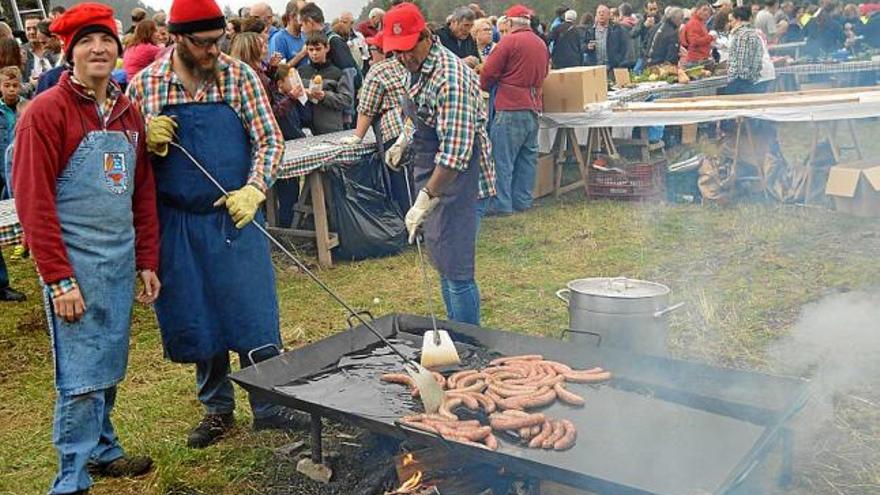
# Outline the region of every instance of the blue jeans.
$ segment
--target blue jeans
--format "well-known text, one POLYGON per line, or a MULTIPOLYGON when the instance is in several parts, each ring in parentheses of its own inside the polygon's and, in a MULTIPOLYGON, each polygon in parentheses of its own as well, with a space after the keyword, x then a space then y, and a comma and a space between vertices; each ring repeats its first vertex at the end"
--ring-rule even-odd
POLYGON ((538 154, 538 117, 533 111, 497 111, 491 132, 491 139, 493 147, 493 155, 496 165, 496 188, 497 194, 490 207, 495 213, 511 213, 515 210, 522 211, 531 207, 538 154))
POLYGON ((7 288, 9 285, 9 281, 7 268, 1 251, 0 253, 0 290, 7 288))
POLYGON ((53 434, 53 442, 58 452, 59 460, 59 470, 50 492, 51 495, 71 493, 89 488, 92 482, 87 470, 89 464, 107 464, 124 455, 110 419, 116 396, 116 386, 78 395, 58 394, 56 401, 53 434))
POLYGON ((449 320, 476 325, 480 325, 480 296, 478 287, 474 279, 464 280, 451 280, 441 277, 441 290, 449 320))
MULTIPOLYGON (((233 412, 235 405, 233 385, 227 377, 231 370, 228 351, 217 355, 212 359, 196 362, 197 395, 199 400, 204 406, 208 414, 228 414, 233 412)), ((250 395, 249 400, 255 418, 264 418, 278 413, 279 406, 265 401, 257 399, 250 395)), ((255 358, 257 362, 273 357, 279 353, 273 348, 256 353, 255 358)), ((242 368, 252 365, 246 353, 239 353, 242 368)))

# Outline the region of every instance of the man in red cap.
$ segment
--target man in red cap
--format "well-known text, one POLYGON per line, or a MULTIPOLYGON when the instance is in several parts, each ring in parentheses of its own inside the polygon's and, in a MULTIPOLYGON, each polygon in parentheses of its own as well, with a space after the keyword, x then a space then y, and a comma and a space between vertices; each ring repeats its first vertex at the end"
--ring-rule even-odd
POLYGON ((530 209, 538 155, 538 116, 542 111, 542 97, 541 88, 549 70, 549 54, 546 44, 530 28, 531 10, 521 5, 515 5, 505 12, 511 26, 510 34, 504 37, 489 56, 480 74, 481 85, 485 91, 496 90, 495 113, 491 134, 497 177, 497 196, 491 200, 490 213, 507 214, 530 209))
MULTIPOLYGON (((421 190, 405 218, 411 244, 415 239, 418 227, 422 227, 432 261, 440 273, 442 291, 448 317, 452 320, 479 325, 480 315, 479 291, 474 276, 475 241, 478 227, 477 198, 487 198, 495 193, 495 171, 491 158, 491 147, 486 131, 486 112, 476 73, 432 36, 418 7, 410 3, 402 3, 386 13, 383 28, 383 44, 386 52, 393 52, 396 58, 412 75, 412 83, 403 107, 406 124, 415 128, 409 148, 413 150, 412 170, 416 186, 421 190)), ((394 145, 386 155, 386 160, 392 168, 401 162, 401 154, 394 145)))
MULTIPOLYGON (((197 394, 207 413, 188 436, 187 445, 200 449, 217 441, 234 426, 234 390, 227 376, 230 371, 229 351, 238 352, 243 367, 278 354, 281 344, 274 273, 267 241, 250 222, 264 222, 260 208, 283 155, 284 140, 258 76, 248 65, 219 51, 225 36, 225 18, 214 0, 174 0, 167 24, 175 47, 137 75, 129 84, 128 95, 147 119, 147 146, 154 156, 161 231, 161 272, 163 290, 155 305, 166 356, 175 362, 196 364, 197 394), (230 194, 226 198, 189 158, 190 153, 230 194)), ((299 417, 273 404, 251 397, 255 429, 272 428, 292 429, 303 425, 299 417)))
POLYGON ((88 472, 114 477, 144 474, 152 465, 151 458, 125 456, 110 418, 116 398, 116 386, 124 377, 127 364, 132 302, 137 274, 144 285, 137 300, 150 305, 161 291, 158 279, 159 238, 154 178, 147 152, 142 118, 110 77, 121 49, 112 9, 101 4, 79 3, 54 20, 50 29, 64 40, 65 58, 73 68, 63 73, 58 84, 35 99, 19 124, 14 155, 16 206, 43 284, 55 364, 56 403, 53 440, 59 455, 59 470, 50 494, 86 493, 92 483, 88 472))

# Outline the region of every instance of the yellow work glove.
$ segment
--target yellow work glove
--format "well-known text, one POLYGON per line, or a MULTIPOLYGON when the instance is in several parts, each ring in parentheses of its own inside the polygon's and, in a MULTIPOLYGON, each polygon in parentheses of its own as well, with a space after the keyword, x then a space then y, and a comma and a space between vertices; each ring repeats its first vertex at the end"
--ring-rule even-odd
POLYGON ((167 155, 168 151, 168 145, 174 138, 177 125, 172 117, 162 115, 153 118, 149 123, 146 130, 147 136, 146 142, 148 151, 163 157, 167 155))
POLYGON ((253 220, 257 211, 261 204, 266 199, 265 194, 256 187, 249 184, 238 190, 232 192, 227 196, 219 198, 213 205, 217 207, 225 205, 235 224, 236 228, 241 229, 253 220))

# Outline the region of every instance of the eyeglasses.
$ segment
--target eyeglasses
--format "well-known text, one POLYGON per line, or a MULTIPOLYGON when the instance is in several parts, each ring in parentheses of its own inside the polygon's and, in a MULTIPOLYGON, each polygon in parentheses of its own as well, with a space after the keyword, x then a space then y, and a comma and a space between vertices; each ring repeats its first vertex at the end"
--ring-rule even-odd
POLYGON ((209 38, 209 39, 197 37, 189 34, 184 34, 183 36, 196 46, 202 48, 208 48, 212 46, 221 44, 226 39, 227 35, 225 33, 215 38, 209 38))

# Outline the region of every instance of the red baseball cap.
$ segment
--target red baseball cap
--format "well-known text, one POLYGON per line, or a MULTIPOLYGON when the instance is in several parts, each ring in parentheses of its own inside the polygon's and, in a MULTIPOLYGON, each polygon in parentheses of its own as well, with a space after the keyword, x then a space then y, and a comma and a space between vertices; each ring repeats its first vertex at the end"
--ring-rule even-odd
POLYGON ((391 9, 384 16, 382 33, 383 49, 386 53, 394 51, 408 51, 413 49, 418 42, 420 36, 426 26, 426 22, 418 7, 412 3, 404 2, 391 9))
POLYGON ((505 16, 509 18, 512 17, 528 18, 529 20, 534 15, 534 11, 525 6, 521 4, 517 4, 512 6, 506 11, 505 16))

